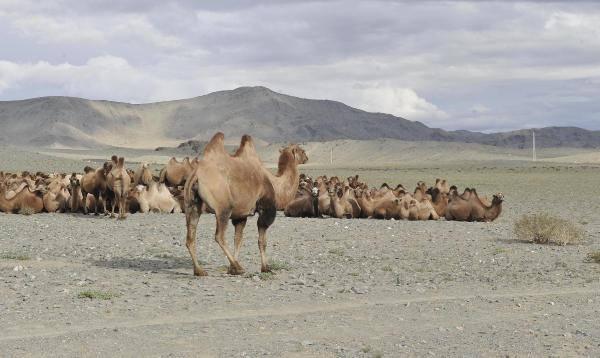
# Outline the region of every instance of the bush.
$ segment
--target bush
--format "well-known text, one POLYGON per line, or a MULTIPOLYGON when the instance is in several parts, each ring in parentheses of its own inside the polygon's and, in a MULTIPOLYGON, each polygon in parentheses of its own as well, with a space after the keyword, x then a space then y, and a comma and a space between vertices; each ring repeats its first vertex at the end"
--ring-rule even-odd
POLYGON ((586 258, 586 261, 589 262, 600 263, 600 251, 589 252, 586 258))
POLYGON ((541 244, 554 244, 558 245, 577 244, 583 239, 584 235, 583 231, 579 228, 571 221, 549 215, 549 214, 541 213, 543 214, 524 215, 515 223, 514 230, 516 236, 521 240, 541 244))

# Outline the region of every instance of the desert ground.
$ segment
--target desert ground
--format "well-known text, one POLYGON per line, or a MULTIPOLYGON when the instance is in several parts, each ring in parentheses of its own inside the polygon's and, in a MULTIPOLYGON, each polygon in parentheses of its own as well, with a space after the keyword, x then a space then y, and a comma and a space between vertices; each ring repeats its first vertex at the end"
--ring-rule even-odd
MULTIPOLYGON (((527 153, 490 153, 471 148, 468 161, 451 160, 461 149, 427 148, 420 160, 395 161, 388 153, 385 162, 341 160, 337 152, 335 165, 327 165, 327 151, 300 171, 315 176, 321 174, 346 176, 357 174, 371 185, 402 183, 411 188, 419 179, 432 183, 439 176, 460 187, 471 186, 488 195, 502 191, 506 199, 501 217, 492 223, 429 222, 284 218, 280 213, 268 233, 268 256, 277 270, 272 274, 260 274, 255 217, 248 222, 241 261, 248 274, 241 276, 226 275, 226 260, 213 238, 215 226, 212 215, 202 215, 199 228, 198 254, 210 276, 195 278, 185 243, 185 220, 182 214, 134 214, 122 222, 102 217, 64 214, 10 215, 0 213, 0 342, 1 356, 190 356, 254 357, 521 356, 600 356, 600 264, 586 261, 587 254, 600 250, 599 165, 573 163, 590 154, 563 150, 542 152, 540 163, 521 161, 527 153), (525 213, 545 212, 570 219, 585 230, 586 238, 581 244, 569 246, 538 245, 515 240, 513 222, 525 213)), ((110 153, 60 150, 35 151, 0 148, 0 170, 78 171, 110 153)), ((151 151, 125 152, 126 158, 155 158, 157 163, 167 161, 151 151)), ((227 233, 232 241, 231 225, 227 233)))

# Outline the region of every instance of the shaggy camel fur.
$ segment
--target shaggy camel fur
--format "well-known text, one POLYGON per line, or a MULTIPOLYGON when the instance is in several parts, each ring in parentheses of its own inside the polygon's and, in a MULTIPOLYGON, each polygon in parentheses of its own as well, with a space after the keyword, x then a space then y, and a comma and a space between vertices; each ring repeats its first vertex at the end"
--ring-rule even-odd
POLYGON ((164 183, 158 184, 156 182, 152 181, 147 189, 144 185, 138 185, 130 193, 129 199, 135 198, 139 206, 139 211, 143 213, 153 212, 166 213, 180 213, 181 209, 179 204, 173 197, 171 193, 167 188, 164 183))
MULTIPOLYGON (((107 186, 107 177, 112 169, 113 164, 110 162, 105 162, 102 168, 94 169, 86 166, 84 169, 85 173, 80 181, 81 185, 82 198, 87 198, 88 193, 93 195, 95 204, 94 207, 94 214, 98 216, 98 207, 101 203, 100 198, 102 196, 104 204, 102 213, 106 212, 107 186)), ((86 204, 83 208, 86 215, 88 214, 88 208, 86 204)))
MULTIPOLYGON (((328 193, 330 200, 330 216, 338 218, 346 218, 350 219, 354 217, 353 215, 356 211, 354 205, 348 200, 344 190, 340 189, 330 188, 328 193)), ((360 214, 360 208, 358 208, 357 218, 360 214)))
POLYGON ((28 210, 32 213, 38 213, 43 211, 44 207, 43 199, 42 198, 43 194, 41 190, 32 191, 26 186, 10 199, 6 199, 7 186, 4 182, 0 182, 0 211, 7 213, 17 213, 22 210, 28 210))
POLYGON ((149 164, 145 163, 141 163, 141 164, 137 169, 134 174, 133 179, 133 186, 142 185, 144 185, 149 186, 152 181, 153 183, 153 177, 151 172, 149 168, 149 164))
POLYGON ((111 217, 115 217, 114 212, 117 204, 119 208, 119 219, 126 219, 126 204, 131 180, 129 175, 124 167, 124 158, 122 157, 118 158, 114 155, 112 158, 113 165, 112 169, 107 176, 107 184, 109 191, 108 197, 111 199, 111 217))
POLYGON ((169 186, 177 186, 184 185, 187 180, 189 176, 194 170, 194 165, 199 161, 195 158, 191 163, 188 157, 185 157, 182 162, 178 162, 176 158, 172 157, 167 164, 161 171, 160 174, 159 183, 165 183, 169 186))
POLYGON ((70 197, 70 194, 66 187, 61 180, 58 185, 49 185, 48 190, 43 196, 44 209, 50 213, 59 212, 63 213, 67 211, 67 208, 70 197))
POLYGON ((270 272, 266 252, 267 241, 266 232, 275 219, 276 213, 274 188, 257 154, 251 136, 244 135, 235 156, 231 156, 224 148, 224 134, 216 133, 205 148, 203 159, 199 160, 194 170, 185 184, 184 196, 187 230, 186 245, 193 261, 194 275, 201 276, 207 275, 196 259, 196 231, 203 204, 207 205, 215 211, 216 225, 215 239, 223 251, 230 264, 228 272, 236 275, 243 274, 244 270, 237 260, 243 239, 243 231, 248 217, 258 212, 258 244, 261 257, 261 272, 270 272), (235 228, 234 243, 234 251, 232 255, 224 236, 230 218, 235 228))
POLYGON ((277 210, 284 210, 287 205, 294 199, 299 183, 298 165, 306 163, 308 158, 304 150, 298 144, 293 144, 281 149, 278 164, 278 171, 275 175, 268 171, 266 172, 274 187, 275 193, 276 206, 277 210))

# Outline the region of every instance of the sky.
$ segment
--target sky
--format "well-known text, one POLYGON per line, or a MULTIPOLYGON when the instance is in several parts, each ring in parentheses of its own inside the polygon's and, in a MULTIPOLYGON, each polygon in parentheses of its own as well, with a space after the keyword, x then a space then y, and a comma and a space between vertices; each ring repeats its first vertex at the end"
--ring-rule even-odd
POLYGON ((336 100, 370 112, 384 112, 444 129, 463 129, 489 132, 556 125, 600 129, 600 4, 593 1, 532 1, 528 2, 456 1, 204 1, 126 0, 111 2, 96 0, 0 0, 0 101, 60 95, 138 103, 187 98, 243 86, 265 86, 275 91, 299 97, 336 100))

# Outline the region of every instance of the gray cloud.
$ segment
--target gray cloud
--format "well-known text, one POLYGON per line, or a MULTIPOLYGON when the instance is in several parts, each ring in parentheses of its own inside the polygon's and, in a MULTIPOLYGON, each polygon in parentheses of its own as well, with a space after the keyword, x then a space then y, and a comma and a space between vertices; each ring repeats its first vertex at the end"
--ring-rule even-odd
POLYGON ((65 95, 136 102, 143 102, 190 97, 243 85, 263 85, 292 95, 339 100, 365 110, 387 112, 447 129, 502 130, 528 126, 573 125, 599 129, 600 65, 600 5, 591 2, 381 1, 167 1, 123 1, 108 5, 104 2, 67 0, 36 2, 6 0, 0 4, 0 40, 8 51, 0 52, 0 99, 5 100, 47 95, 65 95))

